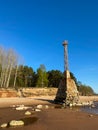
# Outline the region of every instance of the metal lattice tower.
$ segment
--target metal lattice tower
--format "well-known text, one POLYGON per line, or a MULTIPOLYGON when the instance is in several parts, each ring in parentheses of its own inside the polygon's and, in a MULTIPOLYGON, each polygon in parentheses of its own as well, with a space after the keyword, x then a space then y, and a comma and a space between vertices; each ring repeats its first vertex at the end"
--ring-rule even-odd
POLYGON ((67 49, 68 41, 65 40, 63 43, 64 49, 64 71, 67 70, 68 70, 68 53, 67 49))

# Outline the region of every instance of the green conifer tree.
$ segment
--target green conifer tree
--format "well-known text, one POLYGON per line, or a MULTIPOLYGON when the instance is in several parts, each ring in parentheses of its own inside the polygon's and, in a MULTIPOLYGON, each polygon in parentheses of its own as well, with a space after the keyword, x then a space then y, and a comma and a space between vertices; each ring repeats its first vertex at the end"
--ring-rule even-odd
POLYGON ((36 86, 39 87, 47 87, 48 85, 48 74, 47 74, 45 66, 42 64, 41 64, 37 71, 37 73, 38 77, 36 86))

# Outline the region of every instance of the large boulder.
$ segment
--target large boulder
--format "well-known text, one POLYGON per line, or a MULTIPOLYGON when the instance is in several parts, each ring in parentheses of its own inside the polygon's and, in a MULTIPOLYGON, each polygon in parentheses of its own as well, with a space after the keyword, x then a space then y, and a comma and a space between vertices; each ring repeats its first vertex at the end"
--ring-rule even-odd
POLYGON ((9 125, 12 126, 23 126, 24 124, 25 123, 21 120, 14 120, 10 121, 9 125))

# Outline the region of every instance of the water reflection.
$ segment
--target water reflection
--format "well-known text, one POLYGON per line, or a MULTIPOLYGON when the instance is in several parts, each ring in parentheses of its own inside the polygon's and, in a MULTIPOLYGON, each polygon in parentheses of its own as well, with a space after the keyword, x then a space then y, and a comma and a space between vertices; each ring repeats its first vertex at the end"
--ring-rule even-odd
POLYGON ((98 114, 98 102, 94 102, 94 105, 92 106, 85 106, 81 108, 81 110, 86 112, 94 114, 98 114))

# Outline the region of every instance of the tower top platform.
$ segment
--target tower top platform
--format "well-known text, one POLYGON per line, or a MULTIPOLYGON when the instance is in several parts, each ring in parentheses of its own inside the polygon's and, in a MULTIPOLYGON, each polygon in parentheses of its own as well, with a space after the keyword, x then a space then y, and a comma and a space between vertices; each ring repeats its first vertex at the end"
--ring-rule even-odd
POLYGON ((62 45, 64 45, 62 46, 68 45, 68 41, 66 40, 65 40, 62 45))

